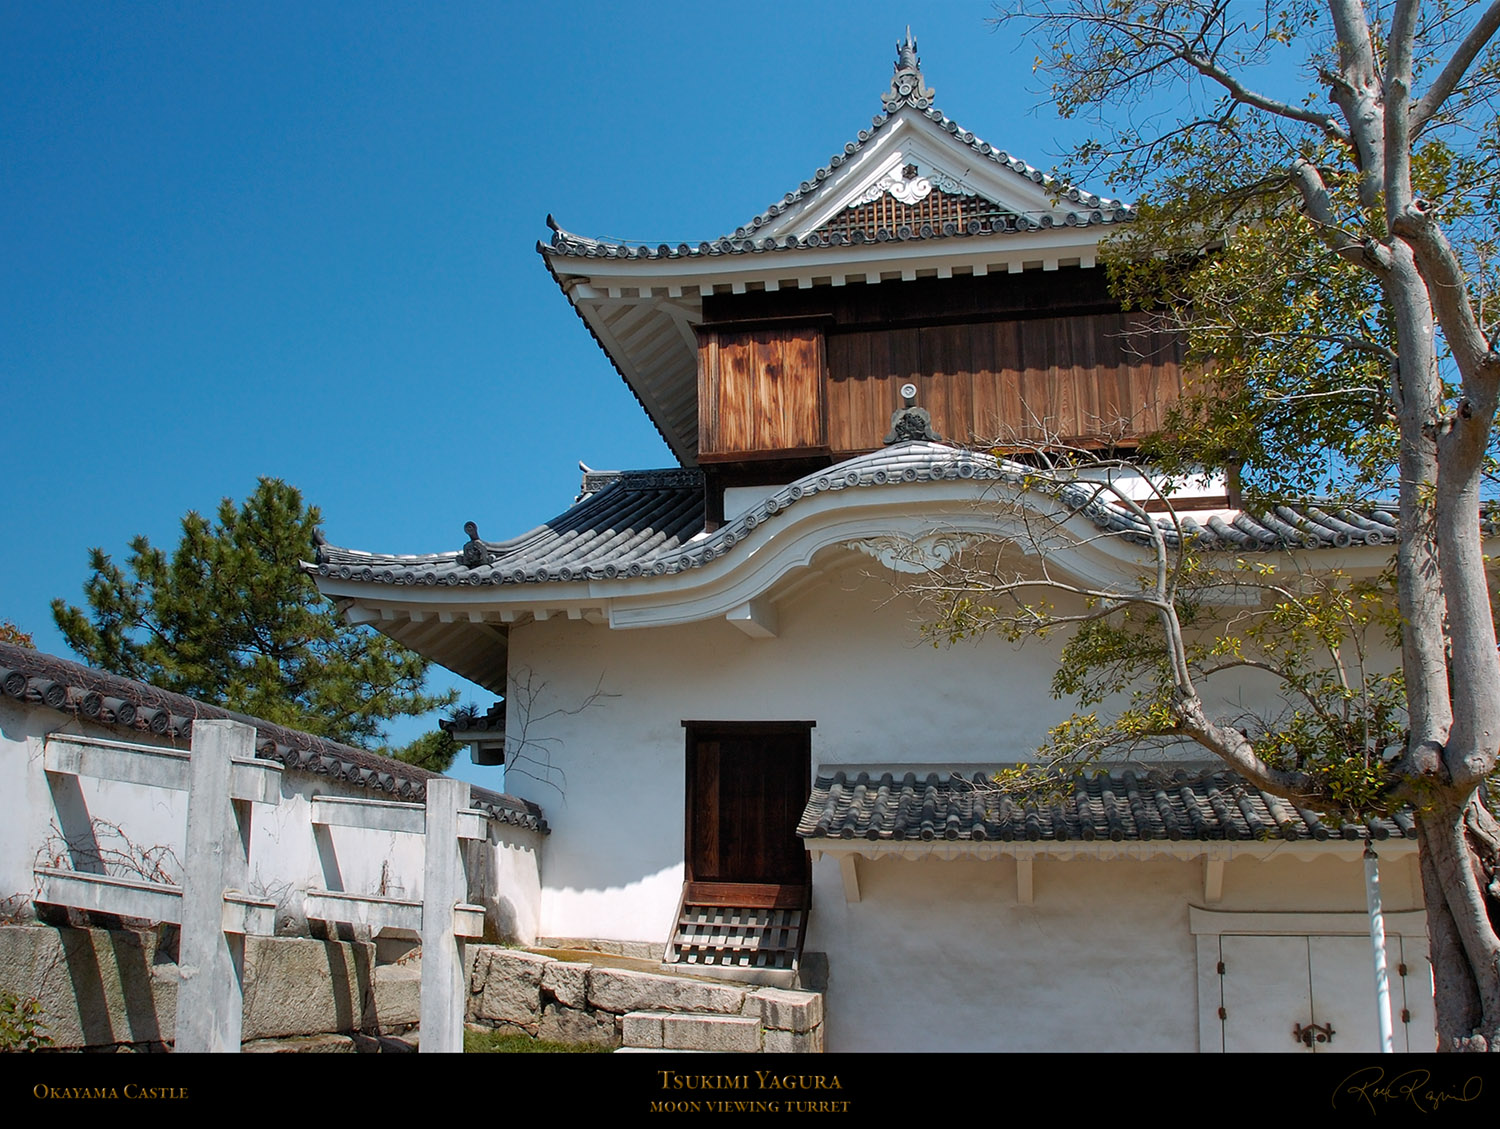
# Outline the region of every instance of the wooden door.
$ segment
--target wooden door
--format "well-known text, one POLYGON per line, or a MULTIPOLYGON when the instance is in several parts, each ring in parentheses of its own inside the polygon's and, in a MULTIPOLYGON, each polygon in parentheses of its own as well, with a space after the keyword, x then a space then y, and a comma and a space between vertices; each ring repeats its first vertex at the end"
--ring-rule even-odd
POLYGON ((810 875, 808 855, 795 831, 810 790, 810 722, 762 723, 715 723, 687 722, 686 858, 688 882, 696 884, 750 884, 770 886, 807 886, 810 875))
MULTIPOLYGON (((1380 1050, 1369 937, 1360 936, 1224 936, 1220 939, 1224 1050, 1229 1052, 1372 1053, 1380 1050), (1319 1027, 1325 1038, 1300 1042, 1291 1035, 1295 1027, 1319 1027)), ((1395 1050, 1430 1051, 1434 1049, 1431 971, 1424 956, 1418 953, 1409 965, 1405 957, 1406 939, 1394 934, 1386 936, 1395 1050)))

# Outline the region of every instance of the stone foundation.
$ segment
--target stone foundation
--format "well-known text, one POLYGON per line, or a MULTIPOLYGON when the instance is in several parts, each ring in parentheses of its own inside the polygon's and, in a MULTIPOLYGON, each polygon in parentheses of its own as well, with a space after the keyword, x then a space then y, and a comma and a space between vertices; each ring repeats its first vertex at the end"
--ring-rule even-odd
MULTIPOLYGON (((645 1049, 815 1053, 823 1049, 823 995, 610 967, 493 946, 470 946, 468 1019, 488 1027, 518 1031, 549 1041, 645 1049)), ((167 1050, 174 1041, 178 977, 173 929, 117 930, 22 925, 0 927, 0 988, 40 1002, 44 1029, 57 1049, 167 1050)), ((420 1017, 420 962, 413 953, 396 962, 377 966, 373 942, 251 937, 246 942, 244 1049, 261 1053, 406 1049, 362 1036, 405 1034, 420 1017)))
MULTIPOLYGON (((25 925, 0 928, 0 989, 39 1000, 45 1032, 59 1049, 126 1047, 161 1050, 175 1041, 178 971, 171 930, 113 930, 25 925)), ((419 969, 414 963, 376 967, 372 943, 250 936, 246 944, 243 1036, 244 1042, 328 1034, 399 1033, 418 1021, 419 969)))
POLYGON ((641 1049, 758 1052, 820 1052, 823 1048, 823 999, 821 993, 726 983, 568 961, 517 950, 482 945, 475 950, 470 979, 469 1020, 491 1027, 521 1031, 541 1039, 641 1049))

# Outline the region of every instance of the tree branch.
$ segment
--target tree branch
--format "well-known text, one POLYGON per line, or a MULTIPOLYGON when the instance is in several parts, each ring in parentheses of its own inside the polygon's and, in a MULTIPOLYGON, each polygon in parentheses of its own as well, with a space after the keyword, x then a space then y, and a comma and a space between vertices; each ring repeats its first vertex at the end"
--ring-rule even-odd
POLYGON ((1432 305, 1460 372, 1466 381, 1479 376, 1483 368, 1495 368, 1496 357, 1474 315, 1464 270, 1436 219, 1422 202, 1414 201, 1393 218, 1393 230, 1410 244, 1432 300, 1432 305))
POLYGON ((1290 165, 1289 174, 1303 201, 1306 213, 1313 222, 1325 244, 1343 259, 1357 266, 1379 272, 1389 269, 1389 255, 1385 248, 1344 228, 1334 216, 1332 198, 1322 175, 1316 166, 1304 159, 1298 159, 1290 165))
POLYGON ((1410 115, 1410 127, 1413 136, 1419 134, 1423 128, 1440 110, 1459 85, 1476 57, 1500 28, 1500 0, 1495 0, 1461 42, 1424 95, 1413 104, 1410 115))

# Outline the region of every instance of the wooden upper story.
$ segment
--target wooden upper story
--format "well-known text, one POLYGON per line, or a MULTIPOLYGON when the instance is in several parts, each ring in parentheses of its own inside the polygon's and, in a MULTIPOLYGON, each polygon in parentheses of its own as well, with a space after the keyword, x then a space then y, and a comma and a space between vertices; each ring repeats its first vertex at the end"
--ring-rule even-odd
POLYGON ((916 385, 915 403, 930 412, 933 429, 948 441, 1027 448, 1058 443, 1129 448, 1162 424, 1164 411, 1182 392, 1182 344, 1177 338, 1154 330, 1144 315, 1124 313, 1109 297, 1102 271, 1075 268, 1012 274, 917 279, 909 282, 705 296, 698 338, 698 461, 703 464, 825 456, 835 461, 881 447, 903 400, 902 385, 916 385))
POLYGON ((1110 299, 1097 254, 1099 242, 1136 217, 1131 206, 1061 182, 968 131, 936 109, 910 37, 899 46, 882 113, 811 176, 732 233, 698 243, 648 245, 608 242, 569 233, 548 218, 554 238, 538 248, 557 282, 683 466, 701 465, 722 481, 769 481, 883 446, 908 384, 914 406, 930 415, 931 429, 948 441, 1028 448, 1055 443, 1127 449, 1162 424, 1164 410, 1181 394, 1183 347, 1110 299))

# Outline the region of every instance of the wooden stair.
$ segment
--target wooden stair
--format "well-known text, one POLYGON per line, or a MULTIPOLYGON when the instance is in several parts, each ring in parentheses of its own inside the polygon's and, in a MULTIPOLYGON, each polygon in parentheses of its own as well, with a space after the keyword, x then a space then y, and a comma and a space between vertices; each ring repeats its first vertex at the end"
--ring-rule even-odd
POLYGON ((684 967, 702 968, 706 972, 779 972, 794 976, 800 962, 810 904, 810 887, 732 883, 686 883, 664 963, 684 967))

